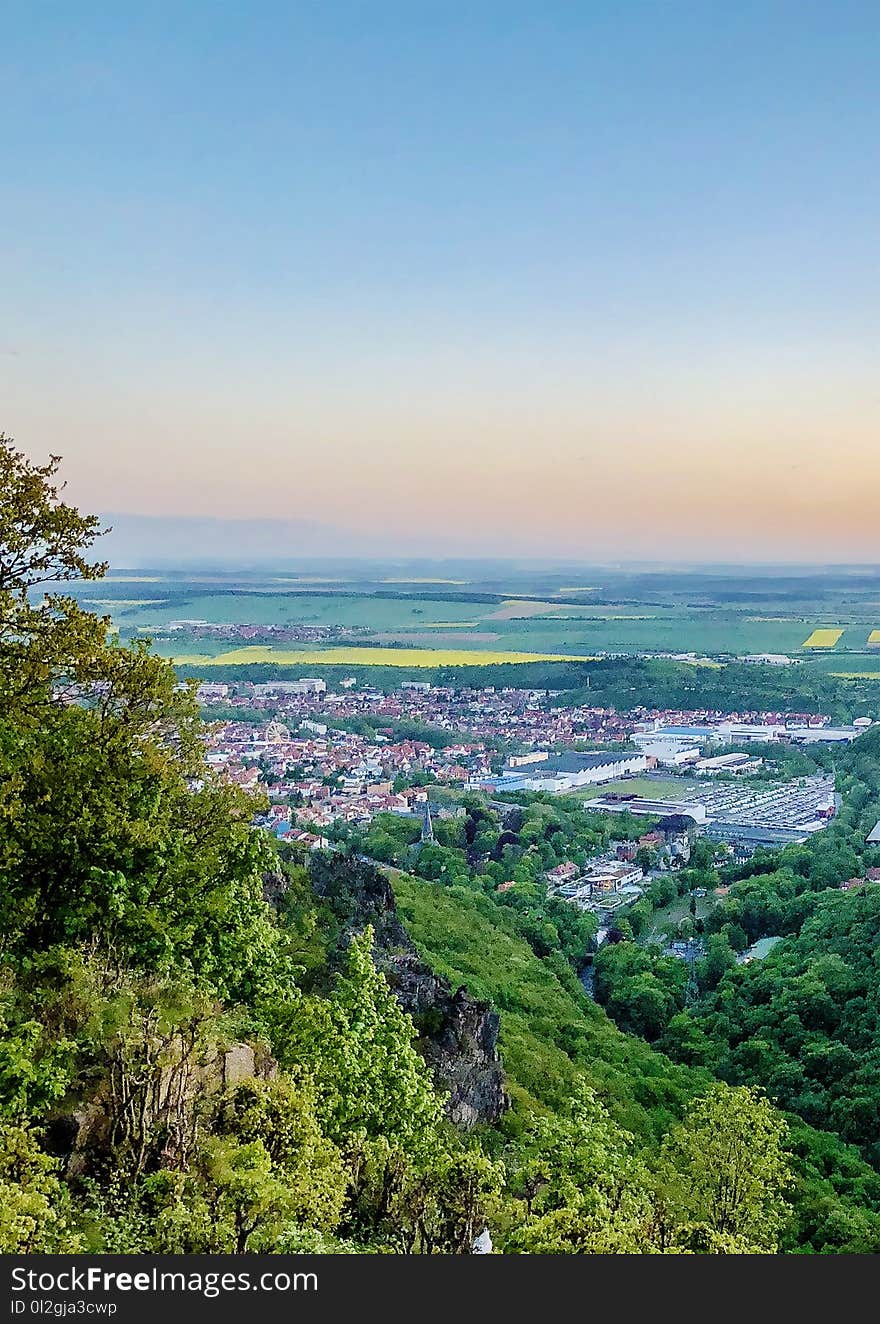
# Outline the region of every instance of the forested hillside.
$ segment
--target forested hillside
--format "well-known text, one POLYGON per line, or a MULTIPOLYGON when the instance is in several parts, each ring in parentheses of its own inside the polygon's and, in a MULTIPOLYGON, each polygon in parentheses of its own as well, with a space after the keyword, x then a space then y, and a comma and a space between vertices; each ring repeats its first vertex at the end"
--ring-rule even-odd
POLYGON ((760 1082, 783 1107, 859 1146, 873 1166, 880 1164, 880 1021, 880 974, 876 958, 880 939, 880 882, 872 879, 880 864, 880 850, 865 843, 880 814, 880 733, 871 730, 842 757, 839 780, 846 801, 835 823, 806 847, 790 848, 763 860, 761 871, 738 878, 713 919, 719 945, 741 928, 750 941, 772 933, 786 936, 764 961, 740 967, 725 961, 723 971, 705 972, 703 997, 669 1028, 667 1047, 703 1062, 724 1079, 760 1082))
POLYGON ((6 438, 0 441, 0 1005, 0 1251, 467 1253, 487 1226, 497 1250, 513 1253, 744 1252, 877 1249, 880 1196, 873 1170, 832 1136, 792 1123, 763 1095, 760 1072, 734 1087, 710 1073, 734 1074, 720 1061, 675 1064, 641 1039, 625 1034, 585 997, 564 946, 576 940, 563 915, 498 904, 478 883, 395 877, 399 915, 387 886, 359 860, 339 855, 303 868, 252 825, 258 800, 217 780, 206 761, 195 695, 144 643, 120 647, 102 621, 64 594, 65 584, 104 572, 92 558, 99 524, 62 502, 54 461, 34 466, 6 438), (481 1107, 478 1079, 488 1081, 497 1106, 481 1107), (500 1065, 513 1107, 500 1105, 500 1065))

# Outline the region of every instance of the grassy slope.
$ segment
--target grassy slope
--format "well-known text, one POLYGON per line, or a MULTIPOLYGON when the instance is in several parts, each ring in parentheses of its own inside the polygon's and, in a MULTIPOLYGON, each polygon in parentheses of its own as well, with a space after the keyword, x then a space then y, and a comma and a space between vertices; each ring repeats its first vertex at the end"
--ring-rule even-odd
POLYGON ((583 993, 574 974, 563 970, 558 977, 515 932, 511 911, 489 898, 468 888, 445 888, 400 875, 393 880, 399 909, 421 954, 436 971, 480 998, 488 1000, 501 1012, 500 1045, 511 1090, 519 1112, 542 1106, 557 1107, 569 1094, 576 1078, 584 1074, 623 1125, 650 1141, 666 1131, 687 1097, 704 1087, 703 1075, 673 1064, 642 1041, 619 1031, 601 1010, 583 993))

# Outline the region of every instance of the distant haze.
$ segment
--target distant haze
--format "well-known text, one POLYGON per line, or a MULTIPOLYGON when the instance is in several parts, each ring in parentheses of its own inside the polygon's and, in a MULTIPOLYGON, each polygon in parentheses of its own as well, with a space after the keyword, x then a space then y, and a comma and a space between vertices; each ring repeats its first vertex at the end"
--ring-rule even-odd
POLYGON ((348 570, 363 568, 365 573, 378 563, 424 573, 457 564, 468 579, 475 569, 483 573, 508 571, 512 568, 570 568, 571 573, 593 567, 652 571, 690 569, 734 574, 745 565, 753 572, 769 574, 786 566, 812 574, 826 567, 841 566, 854 575, 876 573, 880 559, 851 562, 791 556, 773 559, 739 554, 735 546, 730 557, 697 558, 671 554, 664 559, 647 551, 642 557, 633 541, 623 557, 584 542, 582 554, 567 554, 549 540, 542 546, 513 547, 450 533, 445 537, 429 534, 405 542, 392 532, 369 535, 309 521, 157 516, 106 513, 100 517, 110 530, 97 542, 95 551, 115 568, 140 569, 151 567, 170 570, 212 566, 230 571, 260 567, 345 562, 348 570))
POLYGON ((308 521, 296 520, 234 520, 205 517, 188 518, 118 514, 108 513, 101 518, 110 531, 99 541, 96 551, 116 567, 173 566, 221 564, 246 568, 250 564, 263 564, 286 558, 301 560, 316 557, 366 553, 363 546, 349 546, 344 534, 308 521))

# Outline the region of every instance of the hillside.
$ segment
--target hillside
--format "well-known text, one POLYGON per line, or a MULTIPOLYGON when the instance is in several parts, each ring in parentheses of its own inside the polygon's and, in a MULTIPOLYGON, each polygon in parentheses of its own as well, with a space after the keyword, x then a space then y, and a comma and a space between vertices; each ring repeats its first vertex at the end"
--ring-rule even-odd
POLYGON ((467 887, 441 888, 413 877, 395 875, 394 888, 401 914, 418 948, 431 967, 453 983, 462 982, 471 994, 492 1003, 501 1013, 500 1045, 510 1089, 522 1107, 559 1108, 569 1099, 577 1079, 582 1076, 595 1088, 619 1123, 647 1140, 658 1140, 681 1113, 686 1100, 708 1082, 709 1076, 674 1065, 635 1037, 622 1034, 582 990, 574 973, 565 974, 543 962, 517 933, 513 914, 490 898, 467 887))
MULTIPOLYGON (((650 1153, 681 1117, 691 1099, 707 1088, 707 1073, 674 1063, 638 1038, 624 1033, 582 992, 575 977, 561 979, 516 933, 514 913, 484 895, 461 885, 446 888, 395 873, 394 888, 402 918, 424 959, 454 986, 460 982, 473 996, 488 999, 501 1010, 499 1046, 515 1110, 502 1123, 507 1134, 521 1133, 531 1115, 561 1110, 584 1081, 595 1090, 616 1122, 635 1135, 639 1149, 650 1153)), ((794 1161, 793 1212, 785 1230, 786 1250, 874 1253, 880 1246, 880 1176, 860 1158, 857 1149, 790 1116, 790 1140, 794 1161)), ((761 1082, 753 1072, 750 1083, 761 1082)))

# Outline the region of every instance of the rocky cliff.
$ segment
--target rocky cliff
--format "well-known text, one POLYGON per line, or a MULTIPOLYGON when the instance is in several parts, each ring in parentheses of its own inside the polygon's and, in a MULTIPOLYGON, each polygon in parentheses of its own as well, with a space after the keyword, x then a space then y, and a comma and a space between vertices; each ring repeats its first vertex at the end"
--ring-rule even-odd
POLYGON ((434 973, 418 954, 398 914, 393 891, 386 875, 369 862, 329 853, 311 857, 309 870, 314 892, 332 911, 340 925, 336 956, 342 953, 352 933, 372 925, 375 934, 374 955, 404 1009, 412 1016, 419 1034, 418 1046, 432 1070, 438 1087, 449 1094, 448 1114, 455 1123, 466 1128, 497 1120, 510 1105, 498 1049, 499 1017, 489 1004, 473 999, 463 987, 453 990, 448 981, 434 973))

